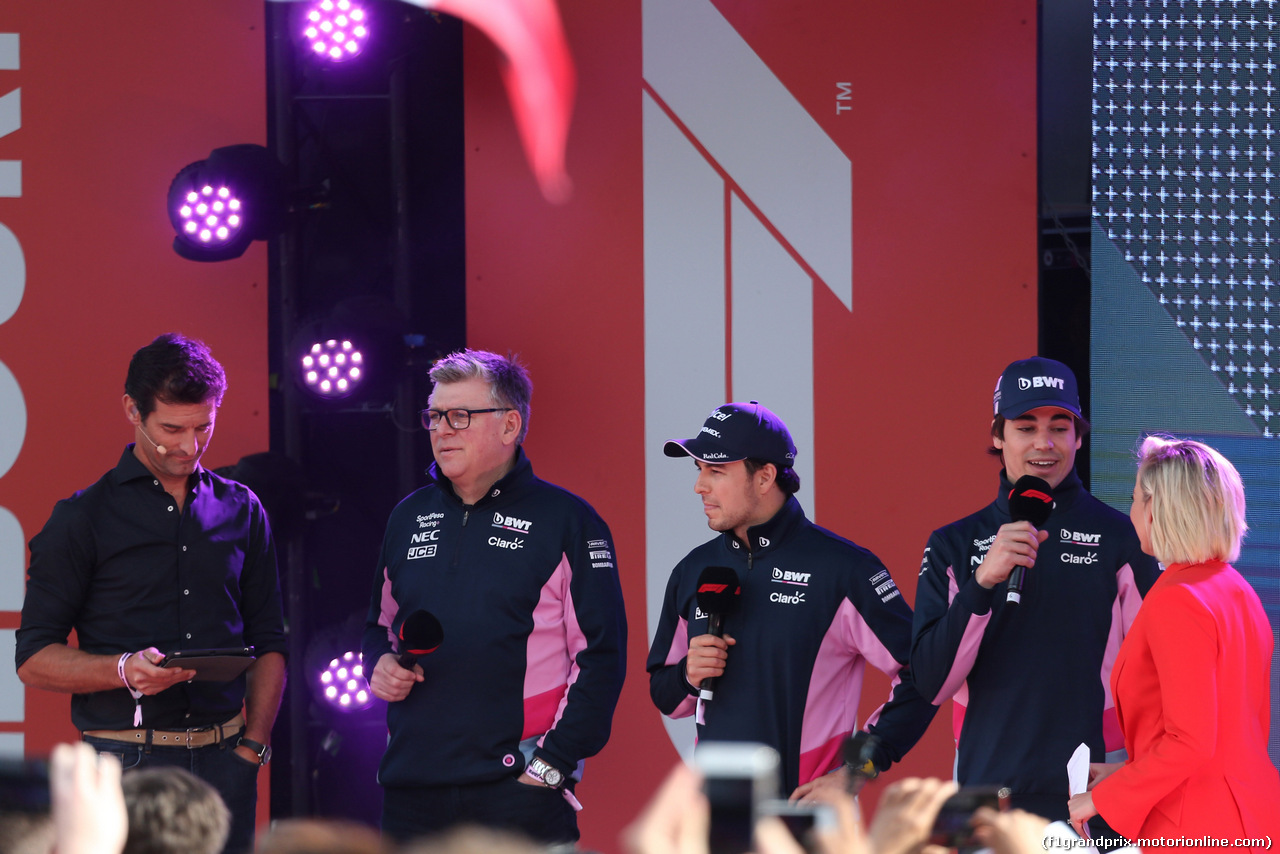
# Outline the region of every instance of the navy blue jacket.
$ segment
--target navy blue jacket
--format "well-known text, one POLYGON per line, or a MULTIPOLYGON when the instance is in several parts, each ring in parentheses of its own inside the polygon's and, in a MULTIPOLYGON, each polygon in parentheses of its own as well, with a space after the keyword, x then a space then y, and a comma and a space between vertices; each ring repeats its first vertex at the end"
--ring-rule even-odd
POLYGON ((409 495, 392 511, 385 534, 361 649, 371 670, 383 654, 395 651, 400 623, 419 608, 432 612, 441 622, 445 636, 437 651, 419 659, 426 676, 405 699, 388 705, 389 743, 378 774, 383 786, 405 787, 483 782, 519 774, 533 756, 579 778, 582 761, 605 746, 625 673, 626 624, 614 549, 608 527, 585 501, 534 476, 530 463, 520 450, 514 468, 474 505, 464 505, 434 464, 429 472, 433 482, 409 495))
POLYGON ((1021 605, 1006 605, 1004 581, 987 591, 973 577, 1001 525, 1011 522, 1007 497, 1012 487, 1002 472, 996 501, 974 514, 932 533, 925 551, 917 587, 911 663, 920 692, 937 704, 954 697, 957 705, 958 779, 961 785, 1006 785, 1031 810, 1052 809, 1065 817, 1067 792, 1066 763, 1079 743, 1089 744, 1092 762, 1103 762, 1106 750, 1123 747, 1109 690, 1109 676, 1120 644, 1160 566, 1142 551, 1130 519, 1089 495, 1073 470, 1053 493, 1055 506, 1044 527, 1051 535, 1038 549, 1036 565, 1027 572, 1021 605))
POLYGON ((842 741, 858 729, 857 715, 864 670, 867 662, 894 678, 889 700, 869 717, 865 728, 883 739, 885 765, 902 757, 924 733, 937 709, 917 693, 907 667, 912 615, 887 569, 872 553, 808 520, 794 495, 770 521, 748 529, 746 544, 727 532, 693 550, 673 571, 665 593, 660 620, 647 661, 652 699, 660 711, 674 718, 694 713, 696 694, 685 679, 685 659, 691 638, 707 633, 707 616, 697 608, 696 586, 703 569, 715 564, 734 568, 742 585, 740 613, 726 620, 726 632, 736 640, 699 729, 699 740, 753 740, 776 747, 782 758, 785 793, 839 766, 842 741))

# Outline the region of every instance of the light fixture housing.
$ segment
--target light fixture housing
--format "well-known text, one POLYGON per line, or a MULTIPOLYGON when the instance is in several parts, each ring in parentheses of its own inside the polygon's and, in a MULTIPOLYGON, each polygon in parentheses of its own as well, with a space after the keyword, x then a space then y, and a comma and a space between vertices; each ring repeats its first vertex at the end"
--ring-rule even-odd
POLYGON ((168 215, 175 232, 172 248, 181 256, 190 260, 211 262, 239 258, 254 240, 265 240, 282 228, 288 208, 283 166, 265 147, 252 144, 238 144, 213 150, 206 159, 188 164, 179 171, 171 183, 167 200, 168 215))

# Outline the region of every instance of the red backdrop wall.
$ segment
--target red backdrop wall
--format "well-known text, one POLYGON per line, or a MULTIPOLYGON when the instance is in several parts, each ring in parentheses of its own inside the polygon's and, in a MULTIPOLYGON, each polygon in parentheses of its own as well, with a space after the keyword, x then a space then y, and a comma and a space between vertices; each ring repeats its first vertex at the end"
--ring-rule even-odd
MULTIPOLYGON (((813 377, 813 482, 800 496, 818 505, 818 521, 874 550, 888 565, 910 603, 922 544, 931 529, 989 501, 994 471, 984 455, 991 389, 1004 363, 1035 351, 1035 3, 891 5, 819 0, 797 3, 718 0, 713 6, 851 164, 852 310, 816 282, 812 292, 812 353, 791 354, 785 340, 761 339, 758 347, 804 360, 813 377)), ((128 355, 155 335, 173 328, 208 341, 232 382, 207 463, 220 466, 266 446, 266 264, 261 245, 236 262, 202 266, 172 255, 162 200, 174 172, 218 144, 265 141, 262 7, 258 0, 182 3, 142 0, 111 9, 74 0, 53 13, 45 2, 8 3, 0 14, 0 33, 18 33, 21 64, 0 71, 0 96, 21 88, 21 128, 0 137, 0 160, 21 160, 22 194, 0 199, 0 222, 16 236, 25 265, 20 306, 0 327, 0 358, 20 387, 26 413, 0 412, 0 431, 22 444, 14 464, 0 475, 0 505, 15 515, 27 539, 42 525, 54 501, 89 483, 111 466, 129 435, 118 405, 128 355)), ((583 846, 608 851, 678 755, 647 695, 646 539, 645 426, 654 386, 646 377, 645 315, 644 82, 641 0, 563 0, 562 9, 580 80, 568 162, 576 191, 570 204, 550 208, 538 194, 518 144, 492 46, 472 30, 466 41, 468 336, 471 346, 520 351, 533 370, 537 393, 528 449, 540 474, 588 498, 614 528, 631 626, 629 674, 609 747, 589 763, 581 794, 583 846)), ((65 697, 29 690, 18 720, 0 720, 0 745, 19 738, 30 755, 73 736, 65 697)), ((949 715, 944 711, 919 747, 889 775, 950 773, 949 715)), ((888 682, 872 673, 862 699, 865 712, 885 697, 888 682)), ((0 637, 16 628, 20 603, 0 601, 0 637)), ((4 553, 0 573, 22 574, 26 558, 4 553)), ((681 416, 692 432, 718 397, 681 416)), ((16 287, 13 266, 0 270, 2 287, 16 287)))
MULTIPOLYGON (((175 330, 206 341, 227 372, 230 385, 205 464, 215 468, 267 447, 266 250, 260 243, 237 261, 214 264, 191 263, 174 255, 164 201, 170 180, 181 167, 221 145, 242 142, 265 144, 265 58, 262 0, 206 0, 194 3, 142 0, 109 6, 77 0, 57 4, 20 0, 0 8, 0 33, 17 34, 18 67, 0 70, 0 95, 19 90, 21 126, 0 138, 0 160, 21 161, 21 195, 0 198, 0 221, 17 239, 25 272, 12 263, 0 270, 0 289, 22 295, 16 312, 0 326, 0 361, 13 373, 26 411, 0 411, 0 431, 21 445, 16 460, 0 477, 0 505, 18 518, 23 542, 39 531, 56 501, 88 485, 113 466, 131 434, 120 403, 129 356, 160 333, 175 330)), ((75 738, 67 696, 27 689, 17 718, 0 721, 0 744, 34 755, 44 754, 57 742, 75 738)), ((19 593, 0 602, 0 632, 10 652, 21 605, 21 582, 1 586, 19 593)), ((26 550, 0 555, 0 571, 11 581, 25 572, 26 550)), ((20 691, 11 659, 0 669, 3 692, 20 691)))
MULTIPOLYGON (((985 456, 991 392, 1000 369, 1036 348, 1035 4, 1026 0, 988 4, 877 4, 822 0, 799 3, 717 0, 715 7, 852 163, 853 311, 847 310, 826 288, 813 288, 814 448, 800 448, 817 460, 816 492, 799 496, 821 506, 818 521, 874 550, 889 566, 909 603, 913 601, 921 551, 930 530, 976 509, 992 498, 995 467, 985 456), (837 112, 838 82, 849 82, 852 109, 837 112)), ((492 46, 473 30, 466 41, 468 339, 471 346, 520 352, 531 366, 536 390, 528 450, 539 473, 588 498, 612 526, 630 622, 628 677, 609 746, 588 764, 580 795, 584 847, 616 851, 618 829, 633 817, 678 756, 648 698, 643 662, 647 651, 645 473, 646 400, 642 2, 566 0, 560 4, 579 75, 578 100, 569 142, 568 167, 576 189, 570 204, 552 208, 540 198, 520 151, 492 46)), ((947 707, 916 750, 886 777, 918 774, 949 776, 953 752, 947 707)), ((864 715, 887 695, 887 682, 874 672, 863 695, 864 715)), ((690 436, 719 399, 708 399, 683 418, 690 436)), ((758 346, 787 354, 787 341, 762 339, 758 346)), ((701 513, 690 482, 686 513, 701 513)), ((680 312, 672 304, 648 310, 680 312)))

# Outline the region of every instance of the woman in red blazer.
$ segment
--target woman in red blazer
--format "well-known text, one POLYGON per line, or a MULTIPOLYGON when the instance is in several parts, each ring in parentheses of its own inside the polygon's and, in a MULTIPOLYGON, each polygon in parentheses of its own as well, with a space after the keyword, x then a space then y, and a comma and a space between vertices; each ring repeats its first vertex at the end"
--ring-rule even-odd
POLYGON ((1110 681, 1129 759, 1124 763, 1091 766, 1090 791, 1069 799, 1073 827, 1099 812, 1112 828, 1131 840, 1210 837, 1229 840, 1262 838, 1259 849, 1280 842, 1280 778, 1267 753, 1270 712, 1272 629, 1254 590, 1227 561, 1237 560, 1246 526, 1243 487, 1237 470, 1220 454, 1202 443, 1153 437, 1144 440, 1130 514, 1144 549, 1166 567, 1151 589, 1119 651, 1110 681))

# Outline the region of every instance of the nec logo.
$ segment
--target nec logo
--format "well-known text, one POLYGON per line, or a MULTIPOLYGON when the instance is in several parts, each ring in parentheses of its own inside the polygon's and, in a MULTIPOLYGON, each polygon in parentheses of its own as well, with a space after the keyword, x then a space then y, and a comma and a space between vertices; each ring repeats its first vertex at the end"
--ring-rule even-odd
POLYGON ((531 522, 508 516, 504 516, 499 513, 494 513, 493 526, 508 530, 524 533, 528 533, 531 527, 531 522))
POLYGON ((801 586, 807 586, 812 573, 806 573, 782 570, 776 567, 773 570, 773 580, 777 582, 793 584, 801 586))
POLYGON ((1066 543, 1080 545, 1093 545, 1095 546, 1100 544, 1100 534, 1090 534, 1070 531, 1066 529, 1060 529, 1061 542, 1066 543))
POLYGON ((422 531, 411 536, 411 543, 420 543, 433 541, 437 541, 440 533, 439 529, 422 531))
POLYGON ((1037 376, 1029 378, 1019 378, 1018 383, 1020 389, 1025 391, 1034 388, 1051 388, 1064 389, 1064 380, 1060 378, 1044 376, 1037 376))

